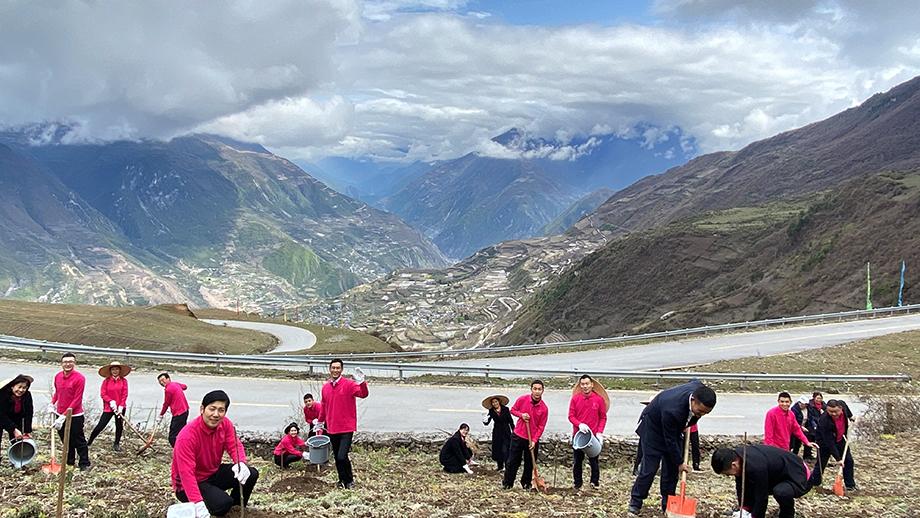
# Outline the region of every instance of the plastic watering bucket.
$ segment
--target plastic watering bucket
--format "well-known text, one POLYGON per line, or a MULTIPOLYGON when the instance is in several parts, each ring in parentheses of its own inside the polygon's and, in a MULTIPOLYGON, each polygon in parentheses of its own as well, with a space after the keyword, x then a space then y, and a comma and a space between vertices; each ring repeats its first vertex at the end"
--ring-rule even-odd
POLYGON ((327 435, 317 435, 312 437, 308 438, 307 442, 309 446, 309 459, 311 464, 324 464, 328 462, 331 441, 327 435))
POLYGON ((602 446, 601 442, 590 432, 585 432, 579 431, 574 436, 572 442, 573 448, 584 451, 585 455, 590 458, 596 457, 601 453, 602 446))
POLYGON ((20 469, 29 464, 35 457, 37 448, 34 441, 30 439, 24 439, 12 443, 8 450, 8 457, 10 461, 15 468, 20 469))

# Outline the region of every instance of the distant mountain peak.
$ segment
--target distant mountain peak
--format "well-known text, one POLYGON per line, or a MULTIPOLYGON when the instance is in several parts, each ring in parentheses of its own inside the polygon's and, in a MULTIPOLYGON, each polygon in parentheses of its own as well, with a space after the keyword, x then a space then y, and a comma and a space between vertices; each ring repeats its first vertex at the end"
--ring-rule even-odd
POLYGON ((245 152, 251 152, 269 155, 273 154, 261 145, 256 143, 246 142, 239 141, 231 138, 219 135, 206 133, 192 134, 191 137, 199 139, 206 142, 215 143, 227 146, 238 151, 245 152))

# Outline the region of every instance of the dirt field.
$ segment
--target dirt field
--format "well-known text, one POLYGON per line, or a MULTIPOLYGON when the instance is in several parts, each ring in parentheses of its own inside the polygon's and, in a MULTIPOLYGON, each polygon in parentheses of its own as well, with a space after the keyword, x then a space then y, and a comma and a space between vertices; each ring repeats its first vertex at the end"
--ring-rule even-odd
MULTIPOLYGON (((602 465, 601 489, 576 492, 571 489, 571 473, 566 465, 540 465, 541 473, 552 488, 546 496, 517 488, 503 492, 491 462, 484 462, 473 476, 440 473, 436 456, 396 450, 376 451, 358 449, 352 454, 357 480, 356 490, 334 490, 335 469, 282 471, 266 460, 256 458, 252 463, 261 471, 251 507, 245 514, 250 518, 287 517, 476 517, 624 517, 632 479, 626 459, 616 465, 602 465)), ((74 473, 65 496, 65 516, 120 517, 161 517, 173 498, 168 484, 169 450, 162 442, 156 454, 138 459, 132 451, 140 444, 136 437, 127 437, 123 454, 115 454, 103 448, 109 442, 102 436, 90 453, 95 468, 87 473, 74 473)), ((920 488, 920 465, 906 454, 920 449, 920 438, 897 435, 888 439, 855 442, 856 476, 861 490, 845 498, 814 491, 798 501, 799 516, 810 518, 905 518, 918 516, 920 488)), ((9 518, 53 516, 57 481, 41 473, 39 466, 48 459, 45 451, 24 473, 11 469, 4 456, 0 474, 0 517, 9 518)), ((690 476, 690 492, 700 500, 699 518, 723 517, 734 502, 732 479, 707 472, 690 476)), ((651 498, 642 517, 658 516, 651 498)), ((40 444, 46 444, 46 432, 38 435, 40 444)), ((768 517, 776 510, 772 500, 768 517)), ((229 516, 240 516, 236 510, 229 516)))

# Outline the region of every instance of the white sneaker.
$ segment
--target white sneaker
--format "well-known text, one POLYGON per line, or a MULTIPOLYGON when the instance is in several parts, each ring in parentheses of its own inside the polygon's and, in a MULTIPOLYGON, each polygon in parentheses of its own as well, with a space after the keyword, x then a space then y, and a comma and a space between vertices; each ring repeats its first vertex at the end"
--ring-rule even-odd
POLYGON ((464 465, 463 468, 468 474, 473 474, 473 472, 470 467, 469 465, 464 465))

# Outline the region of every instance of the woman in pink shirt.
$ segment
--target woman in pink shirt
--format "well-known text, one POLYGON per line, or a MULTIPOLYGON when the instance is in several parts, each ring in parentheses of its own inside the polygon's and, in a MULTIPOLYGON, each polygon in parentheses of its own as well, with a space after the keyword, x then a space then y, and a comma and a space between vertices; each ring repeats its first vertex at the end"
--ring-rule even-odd
POLYGON ((299 428, 296 423, 290 423, 284 430, 284 434, 281 440, 275 448, 273 452, 275 464, 283 469, 288 468, 292 463, 308 459, 308 453, 304 451, 306 447, 304 440, 299 437, 299 428))
POLYGON ((104 366, 99 369, 99 375, 104 378, 100 390, 103 412, 98 423, 91 433, 88 443, 90 447, 96 438, 107 426, 111 419, 115 416, 115 434, 113 448, 115 452, 121 452, 120 443, 123 431, 123 421, 128 393, 128 385, 125 378, 132 370, 130 366, 121 364, 116 361, 104 366))

